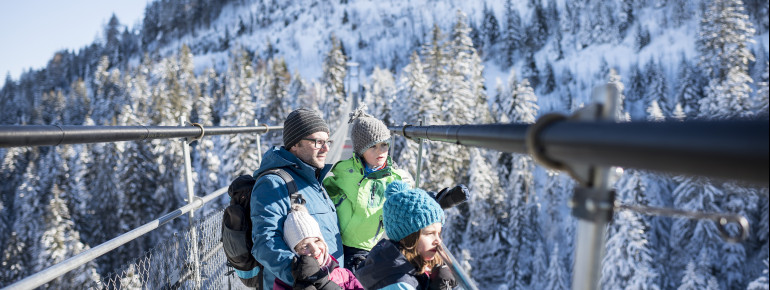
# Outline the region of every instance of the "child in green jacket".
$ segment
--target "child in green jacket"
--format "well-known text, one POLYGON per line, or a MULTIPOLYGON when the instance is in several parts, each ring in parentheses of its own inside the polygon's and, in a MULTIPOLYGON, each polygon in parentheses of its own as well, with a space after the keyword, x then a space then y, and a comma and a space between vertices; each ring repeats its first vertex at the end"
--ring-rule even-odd
POLYGON ((413 181, 408 172, 397 168, 388 155, 388 151, 390 144, 390 132, 383 122, 364 112, 365 107, 358 109, 351 114, 351 136, 354 152, 354 156, 349 159, 337 162, 332 169, 333 175, 324 179, 323 184, 336 206, 345 257, 344 266, 354 272, 362 263, 371 249, 383 236, 384 232, 382 210, 385 199, 384 192, 387 185, 396 180, 402 180, 412 185, 413 181))

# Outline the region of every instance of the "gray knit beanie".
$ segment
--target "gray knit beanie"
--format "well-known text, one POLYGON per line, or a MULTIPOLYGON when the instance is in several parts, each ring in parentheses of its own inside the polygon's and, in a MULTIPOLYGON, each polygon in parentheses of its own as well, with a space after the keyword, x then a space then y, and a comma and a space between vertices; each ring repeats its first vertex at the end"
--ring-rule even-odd
POLYGON ((328 126, 324 120, 314 111, 307 109, 298 109, 293 111, 289 114, 284 122, 283 137, 284 146, 287 150, 297 143, 303 138, 314 133, 322 131, 328 133, 330 133, 328 126))
POLYGON ((366 105, 363 105, 350 114, 350 119, 348 123, 352 123, 351 130, 351 136, 354 152, 359 155, 363 155, 364 151, 376 144, 383 142, 388 143, 391 136, 390 132, 387 127, 383 122, 364 112, 366 105))

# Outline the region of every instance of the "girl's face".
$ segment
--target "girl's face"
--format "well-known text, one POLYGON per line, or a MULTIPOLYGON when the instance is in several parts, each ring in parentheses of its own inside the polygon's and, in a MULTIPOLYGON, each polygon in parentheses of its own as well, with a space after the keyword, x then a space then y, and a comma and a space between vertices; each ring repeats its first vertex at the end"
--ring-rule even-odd
POLYGON ((378 143, 367 149, 363 153, 363 157, 365 162, 372 168, 378 168, 383 166, 387 160, 388 154, 389 144, 385 142, 381 142, 383 143, 378 143))
POLYGON ((322 239, 315 237, 309 237, 300 241, 300 243, 295 247, 295 251, 300 255, 313 256, 319 263, 319 265, 323 265, 327 252, 327 248, 325 244, 322 239))
POLYGON ((442 223, 435 223, 422 229, 421 229, 419 238, 416 245, 417 252, 424 260, 428 261, 433 260, 437 253, 439 245, 441 241, 440 235, 442 228, 442 223))

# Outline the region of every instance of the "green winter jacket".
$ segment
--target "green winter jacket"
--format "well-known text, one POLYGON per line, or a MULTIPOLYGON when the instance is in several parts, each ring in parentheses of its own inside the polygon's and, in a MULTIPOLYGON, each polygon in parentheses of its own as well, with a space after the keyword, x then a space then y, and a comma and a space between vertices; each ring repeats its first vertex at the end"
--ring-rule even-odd
POLYGON ((380 170, 371 173, 365 178, 364 174, 365 170, 360 158, 354 156, 349 159, 337 162, 332 169, 333 176, 329 176, 323 180, 323 184, 330 196, 336 207, 342 238, 343 245, 370 251, 383 235, 384 229, 382 222, 382 208, 385 200, 384 193, 386 186, 394 180, 402 180, 413 185, 412 177, 405 170, 394 168, 391 158, 389 156, 387 162, 388 166, 380 170))

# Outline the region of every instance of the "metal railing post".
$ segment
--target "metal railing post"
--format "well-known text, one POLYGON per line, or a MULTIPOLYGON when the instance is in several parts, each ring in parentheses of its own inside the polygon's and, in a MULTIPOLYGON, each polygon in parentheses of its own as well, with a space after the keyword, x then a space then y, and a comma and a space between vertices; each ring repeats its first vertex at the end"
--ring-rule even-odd
MULTIPOLYGON (((421 177, 422 164, 423 148, 423 140, 422 138, 418 138, 418 149, 417 164, 416 171, 415 184, 415 188, 419 188, 421 177)), ((422 119, 420 123, 421 126, 424 126, 425 121, 425 117, 423 114, 422 119)))
MULTIPOLYGON (((257 146, 257 152, 258 164, 262 165, 261 164, 262 153, 261 150, 261 134, 257 134, 256 144, 257 146)), ((255 127, 259 125, 258 120, 259 119, 255 119, 254 123, 255 127)))
MULTIPOLYGON (((605 237, 607 226, 612 218, 614 197, 611 191, 610 176, 611 166, 589 166, 586 170, 585 180, 581 180, 581 187, 576 188, 571 204, 573 208, 573 215, 579 218, 576 233, 576 239, 574 265, 574 274, 572 284, 572 289, 600 289, 600 276, 605 249, 605 237)), ((593 92, 595 100, 603 105, 600 115, 587 116, 587 120, 594 120, 615 121, 619 95, 619 91, 613 85, 607 85, 593 92)))
MULTIPOLYGON (((200 264, 198 254, 198 246, 197 231, 194 225, 194 210, 191 210, 188 215, 190 227, 190 231, 191 239, 190 246, 194 278, 196 289, 200 289, 201 285, 200 264)), ((195 201, 194 186, 192 178, 191 160, 190 155, 189 142, 190 144, 189 138, 182 138, 183 146, 184 167, 187 196, 187 201, 190 205, 195 201)), ((180 119, 180 126, 185 126, 185 118, 183 115, 180 119)))

